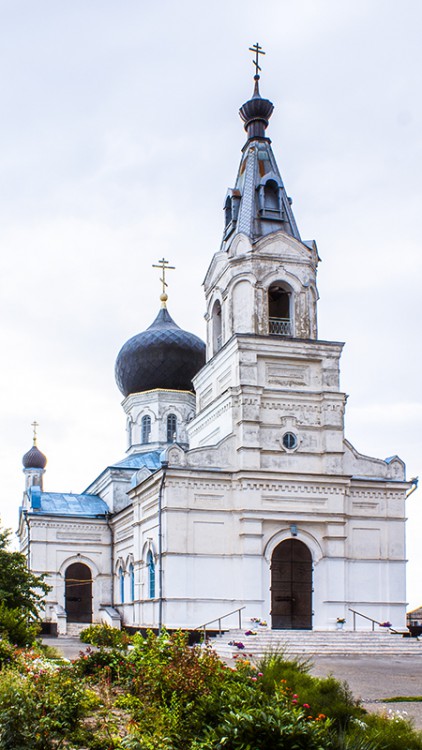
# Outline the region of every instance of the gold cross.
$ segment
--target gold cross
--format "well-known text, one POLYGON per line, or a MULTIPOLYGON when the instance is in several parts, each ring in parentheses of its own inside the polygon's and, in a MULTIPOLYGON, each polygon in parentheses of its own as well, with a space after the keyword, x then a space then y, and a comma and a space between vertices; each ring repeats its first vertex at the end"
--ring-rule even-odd
POLYGON ((36 445, 37 435, 37 428, 39 425, 36 421, 35 419, 34 422, 30 424, 33 428, 33 442, 34 446, 36 445))
POLYGON ((259 55, 264 55, 266 54, 258 43, 257 43, 248 49, 251 50, 249 51, 255 52, 255 60, 252 61, 254 66, 255 66, 255 76, 259 76, 258 70, 259 71, 261 71, 261 67, 259 65, 259 55))
POLYGON ((162 302, 164 307, 166 306, 166 302, 168 298, 166 291, 167 284, 165 276, 166 270, 173 270, 176 268, 169 265, 169 262, 163 258, 158 261, 158 265, 154 264, 151 266, 154 268, 158 268, 162 270, 162 276, 160 280, 162 284, 162 294, 160 295, 160 299, 162 302))

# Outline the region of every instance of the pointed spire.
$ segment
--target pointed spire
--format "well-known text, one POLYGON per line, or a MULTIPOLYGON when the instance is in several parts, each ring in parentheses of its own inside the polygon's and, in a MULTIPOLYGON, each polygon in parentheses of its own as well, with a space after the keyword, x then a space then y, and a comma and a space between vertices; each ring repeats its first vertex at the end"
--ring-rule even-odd
POLYGON ((234 189, 228 191, 224 205, 225 217, 225 226, 222 245, 222 249, 227 250, 236 235, 240 233, 246 234, 253 244, 266 235, 280 231, 301 240, 291 207, 291 201, 286 192, 271 146, 271 142, 265 132, 274 109, 273 103, 269 100, 261 97, 259 86, 260 75, 259 56, 265 53, 257 42, 249 49, 255 53, 254 63, 255 68, 253 96, 240 107, 240 115, 249 138, 243 148, 243 153, 234 189))

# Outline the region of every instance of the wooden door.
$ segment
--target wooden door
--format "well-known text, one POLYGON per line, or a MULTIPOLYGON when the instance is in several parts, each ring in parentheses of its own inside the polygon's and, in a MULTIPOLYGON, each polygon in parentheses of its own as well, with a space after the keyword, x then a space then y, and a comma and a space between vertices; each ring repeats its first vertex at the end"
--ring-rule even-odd
POLYGON ((310 551, 306 545, 297 539, 289 539, 279 544, 273 552, 271 564, 271 605, 272 629, 312 629, 312 559, 310 551))
POLYGON ((91 571, 89 567, 82 563, 73 563, 66 569, 65 576, 65 605, 68 622, 79 622, 88 623, 92 622, 92 582, 91 571))

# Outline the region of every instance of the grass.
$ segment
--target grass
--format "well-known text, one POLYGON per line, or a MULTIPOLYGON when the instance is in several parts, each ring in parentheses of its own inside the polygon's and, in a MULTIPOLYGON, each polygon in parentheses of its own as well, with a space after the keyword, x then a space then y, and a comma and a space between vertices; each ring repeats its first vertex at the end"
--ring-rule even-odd
POLYGON ((396 697, 392 697, 381 699, 380 703, 381 702, 387 703, 406 702, 422 702, 422 696, 394 696, 396 697))

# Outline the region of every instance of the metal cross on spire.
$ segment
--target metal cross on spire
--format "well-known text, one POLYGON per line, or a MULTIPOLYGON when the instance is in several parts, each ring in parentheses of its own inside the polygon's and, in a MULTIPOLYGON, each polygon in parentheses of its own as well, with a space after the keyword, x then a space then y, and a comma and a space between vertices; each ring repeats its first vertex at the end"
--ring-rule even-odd
POLYGON ((37 428, 39 425, 36 421, 35 419, 34 422, 30 424, 33 428, 33 442, 34 446, 36 445, 37 435, 37 428))
POLYGON ((263 55, 267 54, 263 50, 259 43, 256 43, 256 44, 249 48, 249 51, 255 52, 255 60, 252 61, 254 66, 255 66, 255 78, 259 78, 259 71, 261 71, 261 68, 259 64, 259 55, 263 55))
POLYGON ((162 270, 162 276, 160 280, 162 284, 162 294, 160 295, 160 299, 163 307, 166 307, 166 303, 168 298, 166 291, 167 284, 165 276, 166 270, 173 270, 176 268, 169 265, 169 262, 163 258, 157 262, 159 263, 151 265, 154 268, 158 268, 162 270))

